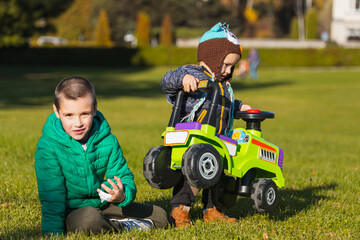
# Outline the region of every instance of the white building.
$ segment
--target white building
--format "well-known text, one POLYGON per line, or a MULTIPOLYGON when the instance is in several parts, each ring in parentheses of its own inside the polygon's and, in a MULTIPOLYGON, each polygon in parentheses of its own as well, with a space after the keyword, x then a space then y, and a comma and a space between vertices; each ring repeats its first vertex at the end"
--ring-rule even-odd
POLYGON ((332 17, 331 30, 330 39, 340 45, 347 47, 360 47, 360 0, 333 0, 332 17))

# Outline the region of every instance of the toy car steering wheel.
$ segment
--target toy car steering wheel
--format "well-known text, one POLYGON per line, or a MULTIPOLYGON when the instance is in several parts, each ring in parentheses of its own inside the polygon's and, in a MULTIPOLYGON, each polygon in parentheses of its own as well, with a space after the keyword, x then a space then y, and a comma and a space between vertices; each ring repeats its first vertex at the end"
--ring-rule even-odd
POLYGON ((258 109, 247 109, 249 110, 245 111, 236 112, 234 118, 237 119, 241 118, 242 119, 245 121, 246 121, 246 128, 250 130, 254 130, 261 131, 261 127, 260 129, 261 123, 262 121, 268 118, 274 118, 274 114, 273 112, 261 111, 258 109))

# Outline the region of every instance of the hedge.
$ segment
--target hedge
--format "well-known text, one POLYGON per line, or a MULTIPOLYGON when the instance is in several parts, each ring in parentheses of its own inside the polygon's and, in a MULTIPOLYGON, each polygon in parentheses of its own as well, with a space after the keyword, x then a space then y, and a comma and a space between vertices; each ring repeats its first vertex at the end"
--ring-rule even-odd
POLYGON ((90 65, 92 66, 97 65, 101 66, 114 65, 130 65, 130 59, 137 54, 138 50, 129 48, 62 48, 58 47, 54 48, 47 48, 28 48, 0 49, 0 64, 13 65, 13 64, 20 65, 69 65, 73 66, 80 65, 90 65))
MULTIPOLYGON (((113 48, 37 48, 15 49, 0 49, 0 65, 67 65, 76 66, 80 65, 97 66, 156 66, 163 65, 176 66, 196 63, 196 48, 184 48, 168 47, 144 48, 138 49, 130 48, 117 47, 113 48)), ((336 47, 329 47, 322 49, 258 49, 261 60, 261 66, 271 67, 282 66, 360 66, 360 49, 348 49, 336 47)), ((249 50, 245 48, 243 56, 246 58, 249 50)))

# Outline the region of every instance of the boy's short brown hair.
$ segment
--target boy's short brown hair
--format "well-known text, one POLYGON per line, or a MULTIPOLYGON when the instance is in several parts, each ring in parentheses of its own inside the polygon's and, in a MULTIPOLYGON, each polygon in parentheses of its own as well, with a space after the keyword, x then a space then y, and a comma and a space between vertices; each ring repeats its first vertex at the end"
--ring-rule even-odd
POLYGON ((96 109, 97 105, 96 95, 95 90, 95 88, 91 82, 86 79, 81 77, 72 76, 64 79, 58 84, 55 90, 55 98, 54 103, 58 111, 60 108, 60 101, 62 97, 75 100, 77 98, 86 96, 86 94, 90 94, 92 98, 93 102, 93 109, 96 109))

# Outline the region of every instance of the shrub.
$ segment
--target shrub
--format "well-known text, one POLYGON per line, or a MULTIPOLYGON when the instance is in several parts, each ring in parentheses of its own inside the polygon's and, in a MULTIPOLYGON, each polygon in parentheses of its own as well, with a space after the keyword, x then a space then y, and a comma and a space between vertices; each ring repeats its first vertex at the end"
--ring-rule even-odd
POLYGON ((149 45, 150 39, 150 19, 148 15, 144 12, 140 11, 138 14, 137 19, 137 30, 136 28, 137 43, 139 47, 145 47, 149 45))
POLYGON ((290 30, 290 34, 289 32, 290 37, 294 39, 298 39, 299 35, 298 34, 298 22, 297 17, 293 17, 291 21, 290 30))
POLYGON ((101 9, 99 16, 97 25, 95 30, 96 44, 97 46, 102 47, 111 47, 112 45, 111 39, 110 34, 111 36, 110 28, 106 11, 103 9, 101 9))
POLYGON ((317 12, 315 8, 311 8, 306 12, 305 17, 305 21, 306 39, 316 39, 317 37, 317 31, 318 19, 317 12))
POLYGON ((172 25, 171 20, 170 14, 166 14, 163 19, 161 30, 160 45, 164 46, 168 46, 172 45, 172 35, 171 30, 172 32, 171 25, 172 25))
MULTIPOLYGON (((81 65, 98 66, 158 66, 162 65, 169 66, 178 66, 186 64, 197 64, 196 60, 197 48, 179 48, 172 46, 167 47, 162 46, 154 48, 149 47, 137 48, 139 49, 121 47, 109 48, 68 48, 64 47, 50 48, 8 49, 0 49, 0 64, 7 65, 15 64, 32 65, 66 65, 77 66, 81 65)), ((298 67, 303 66, 307 67, 320 66, 360 66, 360 49, 349 49, 333 46, 323 49, 258 49, 261 60, 260 67, 275 67, 279 66, 290 67, 298 67)), ((246 58, 248 54, 248 49, 244 49, 243 58, 246 58)))

